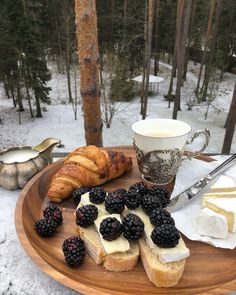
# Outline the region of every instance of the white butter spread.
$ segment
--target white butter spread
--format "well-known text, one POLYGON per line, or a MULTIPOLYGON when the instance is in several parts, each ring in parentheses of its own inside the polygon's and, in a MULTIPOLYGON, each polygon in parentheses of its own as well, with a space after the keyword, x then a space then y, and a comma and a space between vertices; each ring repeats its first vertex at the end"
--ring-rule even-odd
POLYGON ((130 245, 127 239, 125 239, 122 235, 116 239, 112 241, 108 241, 104 239, 103 238, 99 231, 100 225, 103 219, 110 217, 114 217, 119 221, 121 222, 121 219, 119 214, 112 214, 103 216, 97 218, 94 223, 95 223, 96 227, 97 230, 101 239, 102 244, 106 252, 107 253, 109 254, 119 252, 125 252, 129 250, 130 249, 130 245))
POLYGON ((79 205, 77 206, 79 207, 82 205, 87 205, 91 204, 96 206, 98 209, 98 217, 95 221, 94 224, 95 222, 96 229, 99 234, 101 241, 105 251, 109 254, 119 252, 125 252, 129 250, 130 249, 130 245, 128 241, 122 236, 112 241, 106 241, 99 232, 100 224, 102 220, 108 217, 114 217, 121 222, 121 219, 120 214, 110 214, 110 213, 106 211, 104 203, 100 204, 95 204, 90 201, 89 196, 89 191, 81 196, 81 201, 79 205))
POLYGON ((98 217, 106 215, 107 215, 111 214, 105 210, 105 208, 104 203, 100 204, 95 204, 90 201, 89 196, 89 192, 86 193, 81 196, 81 200, 80 204, 85 205, 89 205, 91 204, 96 206, 98 210, 98 217))

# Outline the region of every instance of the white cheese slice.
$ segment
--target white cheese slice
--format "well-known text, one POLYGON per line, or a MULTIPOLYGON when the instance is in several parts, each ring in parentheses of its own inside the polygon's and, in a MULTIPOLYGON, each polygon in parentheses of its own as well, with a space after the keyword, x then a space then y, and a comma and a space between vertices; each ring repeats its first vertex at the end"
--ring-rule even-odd
POLYGON ((206 193, 202 196, 205 197, 212 197, 219 198, 220 196, 220 198, 224 197, 229 198, 233 197, 231 198, 236 198, 236 191, 231 191, 233 192, 214 192, 206 193))
POLYGON ((145 226, 144 230, 145 232, 145 239, 148 245, 156 255, 158 255, 160 260, 162 263, 166 263, 170 262, 177 261, 187 258, 190 254, 189 250, 185 245, 182 239, 180 239, 178 245, 172 248, 161 248, 154 244, 151 238, 151 234, 154 228, 154 227, 151 223, 148 216, 139 208, 140 209, 131 210, 130 213, 134 213, 134 214, 138 215, 143 222, 145 226))
POLYGON ((106 252, 107 253, 109 254, 119 252, 125 252, 129 250, 130 249, 130 245, 127 239, 126 239, 122 236, 121 236, 116 239, 112 241, 108 241, 104 239, 100 233, 99 228, 100 228, 100 224, 102 221, 104 219, 108 217, 114 217, 121 222, 121 219, 119 214, 108 214, 110 215, 101 216, 96 219, 94 223, 101 239, 102 244, 106 252))
POLYGON ((234 181, 230 178, 226 176, 222 175, 221 175, 217 181, 211 186, 210 191, 211 192, 227 192, 236 191, 236 185, 234 181))
POLYGON ((236 200, 236 191, 232 191, 234 192, 221 192, 207 193, 203 195, 202 203, 202 207, 206 207, 206 200, 213 198, 235 198, 236 200))
POLYGON ((104 203, 100 204, 95 204, 90 201, 89 196, 89 192, 86 193, 81 196, 81 201, 79 205, 81 206, 81 204, 83 205, 87 205, 91 204, 96 206, 98 209, 98 217, 100 216, 109 215, 110 213, 106 211, 104 203))
POLYGON ((236 230, 236 198, 209 198, 207 199, 206 199, 204 207, 206 207, 220 214, 224 215, 227 220, 228 226, 228 230, 231 232, 235 232, 236 230))
POLYGON ((225 216, 221 214, 219 214, 207 208, 205 208, 201 210, 200 215, 199 215, 197 220, 198 226, 198 232, 200 235, 213 237, 216 238, 224 238, 227 236, 228 232, 228 226, 227 221, 225 216))

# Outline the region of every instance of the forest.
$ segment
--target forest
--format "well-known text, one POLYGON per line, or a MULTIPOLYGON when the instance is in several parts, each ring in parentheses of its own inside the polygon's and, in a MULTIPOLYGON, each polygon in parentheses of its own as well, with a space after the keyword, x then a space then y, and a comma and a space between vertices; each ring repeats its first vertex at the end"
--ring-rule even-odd
MULTIPOLYGON (((177 119, 182 106, 181 101, 181 90, 185 82, 190 61, 200 64, 194 96, 189 103, 189 109, 202 103, 210 104, 214 99, 213 91, 217 80, 223 80, 226 72, 236 73, 236 0, 148 0, 144 1, 112 0, 97 0, 96 4, 99 59, 99 75, 100 99, 103 110, 103 122, 106 127, 110 128, 115 110, 114 106, 116 102, 125 101, 131 101, 135 95, 140 95, 140 114, 144 120, 147 115, 147 111, 149 92, 149 74, 157 76, 160 69, 160 63, 164 61, 171 66, 171 74, 169 78, 169 85, 163 98, 173 106, 172 118, 177 119), (141 73, 143 77, 142 85, 138 92, 133 86, 131 78, 141 73)), ((77 117, 77 108, 81 101, 81 95, 76 81, 80 74, 80 64, 78 58, 77 51, 79 44, 76 35, 76 23, 75 4, 73 0, 53 0, 49 1, 41 0, 36 1, 28 0, 1 0, 0 5, 0 85, 4 88, 4 96, 0 100, 10 100, 21 125, 21 115, 25 109, 29 109, 31 118, 43 118, 43 107, 51 102, 49 82, 51 78, 49 63, 53 63, 56 67, 56 71, 65 75, 67 83, 67 103, 72 105, 75 120, 77 117)), ((235 89, 224 127, 226 131, 222 152, 229 152, 233 138, 236 120, 236 93, 235 89)), ((0 112, 0 123, 4 123, 0 112)))

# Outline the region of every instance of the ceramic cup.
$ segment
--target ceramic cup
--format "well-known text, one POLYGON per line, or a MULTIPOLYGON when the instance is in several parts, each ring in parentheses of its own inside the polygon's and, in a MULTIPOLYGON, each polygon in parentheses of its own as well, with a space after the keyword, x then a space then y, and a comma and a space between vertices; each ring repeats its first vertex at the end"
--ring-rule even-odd
POLYGON ((182 121, 170 119, 145 119, 147 120, 136 121, 131 127, 133 134, 133 143, 136 153, 139 169, 142 174, 143 179, 148 182, 155 185, 163 185, 171 182, 174 178, 180 165, 184 159, 189 159, 197 155, 207 147, 210 137, 209 129, 199 130, 194 133, 188 142, 187 138, 192 129, 190 125, 182 121), (203 146, 199 151, 193 152, 185 152, 185 145, 193 142, 198 136, 204 136, 204 142, 203 146))

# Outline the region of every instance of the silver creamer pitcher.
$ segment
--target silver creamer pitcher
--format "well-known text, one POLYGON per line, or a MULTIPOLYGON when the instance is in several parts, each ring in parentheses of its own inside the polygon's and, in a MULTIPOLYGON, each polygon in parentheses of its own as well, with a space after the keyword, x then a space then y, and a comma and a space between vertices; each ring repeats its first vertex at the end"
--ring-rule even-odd
POLYGON ((11 148, 1 151, 0 152, 0 186, 12 190, 20 188, 23 188, 30 178, 31 178, 38 172, 52 162, 52 150, 55 145, 60 143, 60 140, 53 138, 47 138, 38 145, 34 147, 26 146, 11 147, 11 148))

